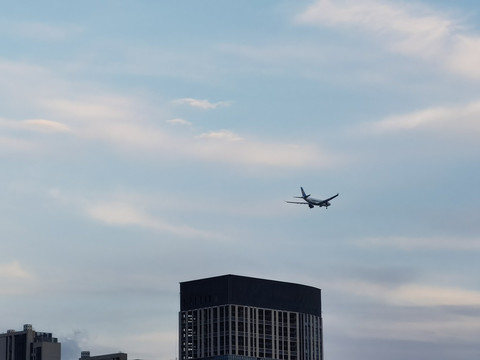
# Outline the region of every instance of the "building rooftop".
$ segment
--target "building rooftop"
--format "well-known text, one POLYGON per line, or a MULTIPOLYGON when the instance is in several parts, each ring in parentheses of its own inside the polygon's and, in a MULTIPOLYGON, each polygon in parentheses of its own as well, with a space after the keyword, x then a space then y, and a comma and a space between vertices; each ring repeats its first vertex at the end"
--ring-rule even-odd
POLYGON ((292 283, 273 280, 269 280, 229 274, 220 276, 188 281, 180 283, 181 307, 181 311, 196 309, 200 308, 230 304, 242 305, 306 313, 321 316, 321 290, 315 287, 292 283))

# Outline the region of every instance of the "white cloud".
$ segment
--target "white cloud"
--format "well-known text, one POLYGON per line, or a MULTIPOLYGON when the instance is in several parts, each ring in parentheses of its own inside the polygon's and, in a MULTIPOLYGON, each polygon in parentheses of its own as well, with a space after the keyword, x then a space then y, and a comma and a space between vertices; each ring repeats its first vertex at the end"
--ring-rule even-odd
POLYGON ((480 61, 480 36, 463 33, 462 27, 455 20, 424 6, 400 3, 391 1, 373 0, 358 1, 350 0, 333 1, 329 0, 319 0, 295 18, 297 23, 310 25, 336 27, 351 27, 371 33, 384 42, 386 47, 392 51, 440 65, 450 71, 468 77, 480 78, 480 69, 478 65, 480 61))
POLYGON ((447 66, 457 72, 466 76, 480 77, 480 68, 478 65, 480 62, 480 36, 476 36, 460 35, 460 34, 455 37, 454 47, 451 53, 447 60, 447 66))
POLYGON ((367 338, 424 341, 432 342, 446 340, 475 341, 480 330, 480 324, 477 317, 471 315, 471 311, 476 311, 480 305, 480 291, 473 289, 451 286, 444 286, 428 283, 393 283, 385 282, 377 283, 366 280, 354 280, 337 278, 323 285, 331 293, 339 293, 335 296, 349 299, 357 307, 353 317, 339 313, 330 320, 334 327, 340 326, 337 330, 333 329, 354 338, 367 338), (449 311, 449 307, 456 310, 449 311))
POLYGON ((404 312, 397 312, 394 308, 390 308, 389 311, 393 318, 388 319, 374 314, 368 317, 362 316, 355 318, 345 318, 341 315, 335 319, 335 315, 329 315, 332 332, 340 332, 344 335, 354 338, 373 339, 392 339, 404 341, 413 341, 415 342, 424 341, 428 343, 437 342, 452 342, 453 339, 462 343, 469 342, 476 342, 480 331, 480 323, 477 317, 473 316, 452 315, 444 311, 435 311, 435 309, 411 309, 406 317, 404 312))
MULTIPOLYGON (((76 151, 82 146, 82 140, 93 140, 110 145, 127 153, 169 158, 189 159, 226 164, 233 166, 271 166, 280 168, 323 167, 338 163, 338 159, 320 149, 315 145, 305 144, 292 144, 266 139, 250 139, 246 136, 228 130, 208 131, 196 135, 191 133, 180 134, 153 120, 158 118, 163 109, 157 104, 151 104, 140 98, 110 95, 102 93, 87 93, 85 89, 77 88, 57 79, 50 73, 40 68, 19 64, 0 62, 0 75, 9 75, 9 82, 17 83, 24 103, 28 105, 28 113, 37 113, 42 115, 35 118, 17 122, 0 119, 0 126, 16 129, 27 129, 39 132, 68 133, 78 139, 75 143, 76 151)), ((53 153, 57 142, 41 136, 23 138, 18 134, 9 136, 5 135, 0 141, 1 148, 19 151, 30 151, 30 149, 43 149, 53 153)), ((227 102, 212 103, 206 100, 199 100, 188 98, 177 101, 194 106, 210 109, 220 106, 227 106, 227 102)), ((174 118, 166 124, 189 125, 186 120, 174 118)), ((10 92, 5 90, 5 96, 11 96, 10 92)), ((0 94, 4 90, 0 85, 0 94)))
POLYGON ((126 98, 113 96, 97 96, 94 98, 90 98, 86 97, 78 100, 72 100, 64 98, 51 98, 43 100, 41 105, 45 108, 50 110, 59 116, 70 118, 89 119, 122 119, 131 115, 129 109, 132 104, 132 102, 126 98))
POLYGON ((0 127, 8 128, 13 129, 21 129, 42 132, 50 133, 61 132, 71 132, 71 129, 66 125, 62 123, 55 121, 43 119, 32 119, 17 121, 2 119, 0 117, 0 127))
POLYGON ((94 97, 86 97, 76 100, 57 98, 51 98, 43 101, 41 105, 56 116, 67 119, 70 123, 74 124, 74 133, 77 137, 85 139, 93 139, 110 144, 123 149, 134 150, 163 150, 172 145, 168 134, 161 128, 145 120, 143 115, 149 107, 141 102, 119 96, 98 95, 94 97))
POLYGON ((23 126, 27 129, 36 131, 53 133, 58 132, 71 132, 71 129, 66 125, 59 122, 49 120, 41 119, 31 119, 22 121, 23 126))
POLYGON ((393 116, 388 117, 380 121, 371 123, 366 126, 376 132, 387 132, 417 130, 438 131, 450 133, 459 133, 468 134, 480 132, 480 101, 476 101, 462 106, 440 107, 434 107, 406 114, 393 116))
POLYGON ((357 240, 354 242, 357 246, 370 248, 387 247, 408 251, 421 250, 438 250, 461 251, 480 251, 480 237, 476 238, 467 238, 457 237, 453 238, 443 237, 408 237, 394 236, 396 237, 374 238, 368 238, 357 240))
POLYGON ((440 17, 428 9, 421 7, 380 0, 366 0, 362 1, 342 0, 334 2, 330 0, 319 0, 296 18, 299 23, 331 26, 342 25, 358 27, 373 31, 381 35, 397 35, 401 45, 404 40, 411 40, 411 45, 415 44, 415 40, 424 42, 424 45, 431 45, 442 39, 451 32, 453 25, 451 20, 440 17))
MULTIPOLYGON (((229 130, 212 131, 201 134, 192 138, 188 135, 181 135, 170 133, 152 124, 147 120, 136 118, 136 104, 123 103, 121 98, 107 98, 89 102, 78 102, 58 100, 48 103, 65 116, 76 117, 76 132, 80 137, 93 138, 111 143, 119 147, 137 151, 148 150, 157 150, 159 155, 165 154, 216 162, 227 163, 234 165, 265 165, 281 167, 326 166, 333 164, 335 159, 330 155, 322 152, 315 146, 286 144, 264 141, 256 141, 248 140, 244 137, 229 130)), ((173 123, 183 123, 183 121, 176 119, 173 123)))
POLYGON ((230 130, 220 130, 218 131, 212 131, 198 135, 198 138, 202 138, 219 140, 228 141, 239 141, 244 139, 230 130))
POLYGON ((174 224, 165 220, 158 216, 151 215, 145 211, 137 208, 136 206, 125 202, 101 202, 87 206, 86 211, 91 218, 109 225, 118 226, 137 226, 156 231, 169 233, 177 236, 191 238, 202 238, 214 240, 221 240, 222 236, 213 232, 206 231, 182 224, 174 224))
POLYGON ((189 151, 192 151, 192 155, 208 161, 215 161, 228 163, 234 165, 258 166, 265 165, 278 167, 297 168, 309 166, 313 168, 320 167, 328 167, 341 162, 339 157, 321 151, 316 146, 301 144, 303 145, 277 143, 251 140, 245 138, 232 132, 226 131, 214 132, 205 134, 192 143, 189 151))
MULTIPOLYGON (((48 102, 49 106, 76 123, 75 130, 77 135, 81 137, 97 139, 131 151, 156 150, 158 156, 174 154, 181 158, 196 158, 204 161, 226 163, 234 165, 265 165, 279 167, 300 167, 307 166, 318 167, 329 166, 339 159, 323 152, 315 146, 286 144, 262 140, 258 141, 248 140, 244 137, 229 130, 211 131, 193 137, 170 133, 144 119, 136 118, 136 109, 140 106, 130 102, 123 103, 122 98, 107 97, 104 99, 77 102, 64 100, 57 100, 48 102)), ((173 123, 184 123, 177 119, 173 123)))
POLYGON ((389 293, 386 298, 389 302, 400 305, 429 306, 480 306, 480 291, 466 290, 466 289, 426 285, 416 284, 412 284, 402 286, 389 293))
POLYGON ((26 270, 18 261, 14 261, 9 263, 0 264, 0 295, 13 295, 26 294, 31 292, 35 289, 37 284, 32 284, 35 280, 33 275, 26 270))
POLYGON ((192 124, 192 123, 188 121, 181 118, 175 118, 173 119, 167 120, 166 122, 173 125, 191 126, 192 124))
POLYGON ((219 107, 225 107, 230 105, 230 102, 222 101, 213 103, 207 100, 202 100, 191 98, 181 98, 183 99, 178 99, 173 101, 173 103, 182 105, 185 104, 190 106, 193 107, 204 109, 215 109, 219 107))
POLYGON ((337 280, 329 286, 339 291, 350 293, 357 296, 370 298, 375 301, 397 306, 418 306, 422 307, 441 306, 480 306, 480 291, 451 287, 438 286, 429 284, 404 284, 397 286, 387 285, 363 281, 337 280))
POLYGON ((32 277, 33 276, 24 269, 22 267, 18 262, 14 261, 14 262, 4 264, 0 264, 0 278, 5 278, 24 279, 28 279, 32 277))

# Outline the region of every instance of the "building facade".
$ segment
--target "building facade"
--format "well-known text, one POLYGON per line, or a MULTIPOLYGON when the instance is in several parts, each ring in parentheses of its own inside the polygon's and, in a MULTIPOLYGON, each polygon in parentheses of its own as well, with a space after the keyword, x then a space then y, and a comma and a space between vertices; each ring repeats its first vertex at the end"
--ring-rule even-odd
POLYGON ((179 344, 179 352, 180 360, 200 359, 225 360, 246 360, 267 359, 290 360, 323 360, 323 336, 321 306, 321 290, 313 287, 297 284, 232 275, 216 277, 184 282, 180 283, 179 344))
POLYGON ((5 333, 0 334, 0 360, 61 360, 61 345, 56 338, 53 337, 51 333, 39 332, 33 330, 32 325, 26 324, 24 327, 23 331, 9 330, 5 333))

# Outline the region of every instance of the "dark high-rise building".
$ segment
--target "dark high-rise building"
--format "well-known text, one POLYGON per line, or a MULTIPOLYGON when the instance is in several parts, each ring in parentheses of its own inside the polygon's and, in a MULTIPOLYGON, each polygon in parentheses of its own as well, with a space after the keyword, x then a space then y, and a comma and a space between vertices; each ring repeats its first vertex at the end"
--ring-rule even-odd
POLYGON ((321 289, 298 284, 232 275, 225 275, 211 278, 189 281, 180 283, 179 344, 179 352, 180 360, 200 359, 225 360, 248 360, 267 359, 290 360, 323 360, 323 347, 321 301, 321 289))
POLYGON ((56 338, 52 337, 52 333, 38 332, 33 330, 32 325, 26 324, 24 327, 23 331, 9 330, 5 333, 0 334, 0 360, 61 360, 61 345, 56 338))

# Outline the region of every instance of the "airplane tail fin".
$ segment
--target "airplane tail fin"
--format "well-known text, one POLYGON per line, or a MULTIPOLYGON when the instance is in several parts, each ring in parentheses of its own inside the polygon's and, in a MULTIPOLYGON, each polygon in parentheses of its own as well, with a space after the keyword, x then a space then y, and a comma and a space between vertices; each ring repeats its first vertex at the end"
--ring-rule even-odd
POLYGON ((301 187, 302 196, 300 197, 295 197, 298 198, 303 198, 303 199, 307 198, 312 194, 308 194, 308 196, 304 191, 303 187, 301 187))

